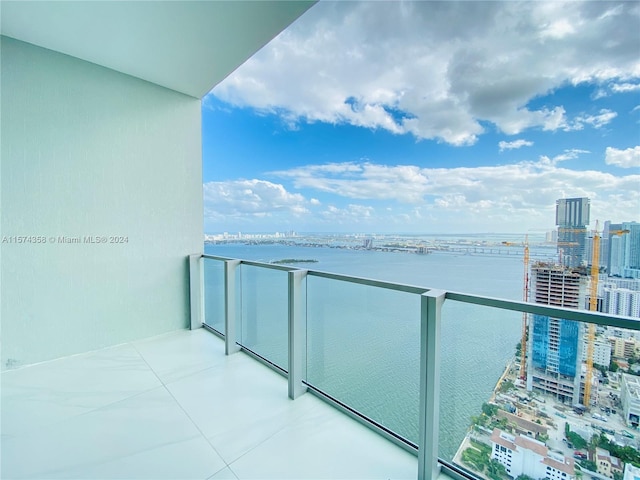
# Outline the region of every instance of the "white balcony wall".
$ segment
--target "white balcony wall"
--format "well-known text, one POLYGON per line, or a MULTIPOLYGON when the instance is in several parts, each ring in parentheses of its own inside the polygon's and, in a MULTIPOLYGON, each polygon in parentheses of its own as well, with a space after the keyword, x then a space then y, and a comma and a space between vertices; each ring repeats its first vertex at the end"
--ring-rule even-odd
POLYGON ((186 327, 189 318, 187 256, 202 250, 201 102, 196 99, 106 68, 2 36, 1 47, 1 213, 1 306, 2 370, 95 349, 186 327), (46 238, 46 243, 16 243, 20 235, 46 238), (98 237, 107 237, 107 244, 88 243, 98 237), (112 237, 125 237, 121 243, 110 243, 112 237), (63 236, 79 243, 62 243, 63 236))

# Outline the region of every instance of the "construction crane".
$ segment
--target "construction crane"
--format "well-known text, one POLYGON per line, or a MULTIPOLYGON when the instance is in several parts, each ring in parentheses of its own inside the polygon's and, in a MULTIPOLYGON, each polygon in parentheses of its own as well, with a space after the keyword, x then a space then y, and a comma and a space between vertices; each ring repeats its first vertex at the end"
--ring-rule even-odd
MULTIPOLYGON (((527 335, 528 313, 523 312, 522 320, 521 355, 519 377, 522 381, 526 381, 526 365, 527 343, 527 335)), ((523 301, 527 303, 529 295, 529 262, 530 256, 529 252, 528 235, 525 235, 523 258, 524 269, 523 284, 523 301)), ((502 242, 503 245, 517 245, 511 242, 502 242)))
MULTIPOLYGON (((596 221, 596 227, 593 234, 591 268, 591 283, 590 288, 589 311, 597 311, 597 290, 599 271, 599 262, 600 236, 598 232, 598 221, 596 221)), ((593 355, 595 335, 595 326, 592 322, 588 324, 587 344, 585 387, 583 399, 583 403, 586 408, 590 408, 591 386, 593 367, 593 355)))
MULTIPOLYGON (((590 288, 589 311, 597 311, 597 298, 599 275, 600 236, 598 229, 598 221, 596 221, 596 227, 593 233, 592 252, 590 276, 590 288)), ((585 386, 583 401, 584 406, 590 408, 591 386, 591 381, 593 373, 593 356, 595 337, 595 324, 589 322, 588 326, 585 386)), ((608 233, 611 235, 621 235, 629 232, 629 230, 615 230, 608 233)))

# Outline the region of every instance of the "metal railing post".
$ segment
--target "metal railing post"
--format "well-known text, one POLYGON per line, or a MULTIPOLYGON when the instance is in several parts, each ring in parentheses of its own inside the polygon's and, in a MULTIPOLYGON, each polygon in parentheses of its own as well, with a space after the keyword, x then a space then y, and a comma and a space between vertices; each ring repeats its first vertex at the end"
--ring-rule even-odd
POLYGON ((190 306, 190 329, 193 330, 198 328, 202 328, 204 321, 204 272, 202 254, 191 254, 189 257, 189 274, 190 306))
POLYGON ((225 354, 230 355, 241 350, 236 341, 236 274, 241 263, 241 260, 225 260, 224 278, 225 300, 225 354))
POLYGON ((307 270, 288 271, 288 355, 289 359, 288 372, 288 394, 290 399, 295 399, 307 391, 306 386, 302 383, 305 378, 306 356, 306 291, 304 287, 307 274, 307 270))
POLYGON ((440 342, 441 308, 444 301, 446 292, 437 290, 432 290, 423 294, 421 300, 420 369, 420 399, 419 422, 418 455, 418 480, 432 480, 438 477, 440 470, 438 459, 440 368, 440 342))

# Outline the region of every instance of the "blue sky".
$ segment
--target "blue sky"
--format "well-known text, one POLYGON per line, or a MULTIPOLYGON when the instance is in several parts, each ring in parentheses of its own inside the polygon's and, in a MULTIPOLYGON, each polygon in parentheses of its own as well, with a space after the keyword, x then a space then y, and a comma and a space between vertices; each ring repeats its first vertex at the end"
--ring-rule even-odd
POLYGON ((206 233, 295 231, 304 232, 428 233, 525 232, 536 229, 553 229, 556 198, 588 196, 591 200, 592 220, 640 221, 640 34, 640 2, 415 2, 319 2, 214 89, 203 100, 203 172, 206 233))

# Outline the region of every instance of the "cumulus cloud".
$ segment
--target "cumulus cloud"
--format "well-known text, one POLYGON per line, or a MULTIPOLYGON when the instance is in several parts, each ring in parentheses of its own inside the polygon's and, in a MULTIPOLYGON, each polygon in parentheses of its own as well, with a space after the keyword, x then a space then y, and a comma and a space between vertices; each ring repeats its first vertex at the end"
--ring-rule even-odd
POLYGON ((522 147, 528 146, 532 146, 534 142, 521 139, 509 142, 505 141, 500 141, 498 145, 501 152, 505 150, 518 149, 522 147))
POLYGON ((619 93, 624 92, 622 93, 639 91, 640 89, 640 83, 636 84, 626 83, 622 83, 624 84, 613 84, 611 88, 613 92, 619 93))
POLYGON ((627 168, 640 167, 640 145, 635 147, 632 147, 622 150, 611 147, 607 147, 605 153, 605 163, 611 165, 615 165, 622 168, 627 168))
MULTIPOLYGON (((368 216, 375 216, 379 225, 398 225, 402 220, 411 224, 416 221, 457 222, 460 226, 467 222, 470 230, 481 227, 477 222, 482 219, 485 228, 501 228, 501 231, 522 229, 526 226, 552 225, 555 200, 564 196, 585 196, 591 198, 594 218, 608 219, 613 211, 622 218, 635 219, 640 203, 640 175, 615 176, 609 173, 589 170, 580 171, 559 167, 557 163, 589 152, 573 149, 552 157, 542 157, 537 161, 528 161, 510 165, 444 168, 422 168, 415 166, 393 166, 364 163, 331 164, 327 170, 337 171, 342 164, 345 175, 328 175, 321 166, 314 165, 273 173, 292 180, 296 188, 314 190, 367 203, 384 200, 390 208, 383 210, 368 210, 368 216)), ((346 214, 335 207, 325 210, 324 216, 335 213, 337 218, 344 218, 346 214)))
POLYGON ((598 129, 608 124, 617 116, 616 112, 607 109, 603 109, 596 115, 591 115, 583 114, 576 117, 571 125, 566 125, 564 128, 565 131, 578 130, 582 130, 586 124, 598 129))
POLYGON ((264 180, 253 179, 251 180, 237 180, 222 182, 208 182, 203 185, 205 208, 205 216, 230 217, 239 216, 247 218, 252 217, 265 217, 280 213, 297 216, 308 214, 307 203, 302 194, 288 192, 282 185, 269 182, 264 180))
POLYGON ((416 166, 391 166, 368 163, 359 164, 351 163, 303 166, 284 171, 276 171, 269 174, 279 177, 292 179, 295 187, 299 189, 311 189, 323 192, 338 194, 345 197, 361 199, 395 200, 407 203, 417 203, 422 200, 426 187, 430 181, 424 170, 416 166), (343 171, 343 175, 335 175, 339 171, 343 171))
POLYGON ((277 112, 289 126, 301 122, 323 122, 386 130, 395 134, 412 134, 418 139, 435 139, 455 145, 472 145, 485 130, 483 124, 491 123, 504 133, 514 135, 531 128, 553 131, 603 127, 615 117, 615 112, 604 111, 595 115, 583 114, 573 119, 562 105, 530 106, 531 99, 543 97, 558 88, 588 82, 601 85, 604 92, 634 91, 640 77, 640 61, 637 54, 637 25, 640 19, 640 7, 634 2, 417 2, 320 2, 213 90, 212 94, 236 106, 249 106, 268 112, 277 112))
MULTIPOLYGON (((355 226, 377 231, 441 231, 445 229, 458 232, 485 231, 519 232, 531 228, 553 228, 555 202, 557 198, 586 196, 591 199, 592 219, 621 221, 636 219, 640 204, 640 174, 620 175, 590 170, 573 170, 560 166, 560 162, 589 153, 575 148, 550 157, 544 155, 535 161, 524 161, 510 165, 440 168, 375 164, 366 161, 303 166, 269 174, 284 179, 283 184, 256 179, 206 183, 204 187, 205 201, 205 224, 212 230, 217 225, 233 225, 237 230, 287 228, 303 231, 305 227, 335 231, 338 227, 352 232, 355 226)), ((623 166, 640 166, 640 146, 623 150, 607 148, 607 162, 623 166)))

